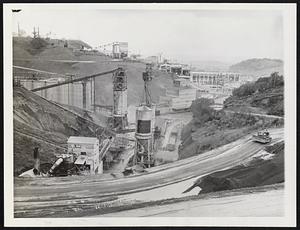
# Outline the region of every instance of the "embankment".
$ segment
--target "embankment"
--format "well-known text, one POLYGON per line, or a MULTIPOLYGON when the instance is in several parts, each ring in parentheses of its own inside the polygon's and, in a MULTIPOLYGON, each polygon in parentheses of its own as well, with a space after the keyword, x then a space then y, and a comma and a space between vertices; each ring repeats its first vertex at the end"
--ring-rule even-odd
POLYGON ((284 142, 282 142, 266 147, 264 151, 259 152, 254 158, 245 164, 240 165, 226 170, 216 172, 203 177, 198 179, 193 186, 192 186, 185 191, 186 192, 190 191, 197 186, 201 188, 200 194, 226 190, 230 190, 234 189, 254 187, 273 184, 280 183, 284 182, 284 142))

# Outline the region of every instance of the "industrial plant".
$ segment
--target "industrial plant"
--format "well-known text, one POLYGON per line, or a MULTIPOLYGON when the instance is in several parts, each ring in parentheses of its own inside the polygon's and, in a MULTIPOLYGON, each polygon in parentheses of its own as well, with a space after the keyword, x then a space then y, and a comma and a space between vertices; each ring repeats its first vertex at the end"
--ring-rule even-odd
MULTIPOLYGON (((164 145, 159 144, 163 138, 168 125, 169 120, 161 120, 160 116, 185 112, 190 112, 192 103, 198 98, 208 98, 214 101, 212 108, 217 109, 222 108, 225 99, 232 95, 232 90, 247 82, 246 78, 238 73, 222 72, 194 72, 188 65, 177 63, 159 63, 147 60, 141 76, 143 83, 143 98, 135 110, 135 122, 130 124, 128 117, 128 77, 126 68, 124 64, 112 70, 81 77, 71 74, 56 74, 15 65, 14 87, 24 87, 45 99, 60 106, 68 106, 75 107, 98 114, 104 114, 103 110, 109 111, 106 115, 106 129, 110 129, 110 136, 97 133, 94 137, 70 136, 68 140, 66 153, 56 155, 57 159, 47 173, 41 173, 39 163, 35 163, 34 168, 22 173, 20 176, 53 176, 89 174, 102 174, 104 169, 109 169, 109 162, 120 155, 129 148, 131 152, 127 165, 123 166, 123 173, 127 173, 138 166, 142 168, 150 168, 159 164, 156 160, 156 152, 164 149, 168 151, 178 151, 179 131, 172 130, 169 134, 168 143, 164 145), (113 105, 100 105, 96 103, 96 91, 95 79, 111 75, 112 88, 110 93, 113 99, 113 105), (160 96, 157 104, 152 100, 151 83, 154 77, 154 71, 168 74, 172 78, 173 84, 167 87, 164 96, 160 96), (158 123, 164 124, 159 128, 158 123)), ((112 46, 112 53, 106 54, 111 58, 128 58, 128 43, 115 42, 99 47, 106 48, 112 46)), ((37 147, 35 149, 35 162, 40 161, 37 147)))
MULTIPOLYGON (((42 25, 31 27, 28 37, 22 30, 22 22, 16 21, 17 31, 12 35, 13 48, 12 69, 13 127, 13 182, 14 206, 13 213, 16 218, 47 217, 76 217, 122 216, 159 216, 168 215, 187 216, 190 208, 204 216, 209 216, 211 211, 201 211, 211 204, 206 200, 225 199, 214 201, 218 208, 211 209, 217 213, 225 206, 236 205, 240 196, 249 195, 246 203, 239 204, 244 211, 241 215, 247 215, 244 207, 252 202, 252 193, 268 192, 271 185, 279 189, 274 192, 282 192, 285 178, 284 169, 284 87, 283 60, 259 58, 227 62, 217 61, 205 61, 209 52, 195 51, 198 39, 193 40, 197 31, 191 30, 189 34, 182 35, 182 31, 189 31, 191 27, 171 29, 172 24, 161 29, 164 41, 159 45, 160 34, 154 34, 150 42, 151 26, 148 34, 141 28, 129 28, 136 20, 134 11, 124 12, 124 19, 130 17, 128 28, 110 27, 109 21, 114 25, 114 17, 109 17, 113 10, 106 14, 96 10, 91 15, 97 15, 88 27, 82 26, 69 38, 58 37, 42 25), (179 47, 167 32, 170 28, 177 40, 185 39, 185 46, 179 47), (130 32, 138 29, 144 32, 131 35, 130 32), (193 41, 190 49, 187 38, 193 41), (109 18, 102 22, 98 17, 109 18), (203 202, 193 207, 193 202, 203 202), (181 204, 189 204, 182 210, 181 204), (139 210, 132 215, 132 210, 139 210)), ((116 25, 122 22, 123 18, 115 21, 116 25)), ((152 16, 149 25, 156 21, 152 16)), ((258 208, 263 205, 257 201, 258 208)))

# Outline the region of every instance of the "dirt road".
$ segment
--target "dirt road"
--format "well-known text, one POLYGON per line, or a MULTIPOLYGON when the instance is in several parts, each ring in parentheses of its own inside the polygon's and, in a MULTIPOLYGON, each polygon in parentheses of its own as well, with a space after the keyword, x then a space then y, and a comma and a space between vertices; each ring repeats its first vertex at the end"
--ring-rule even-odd
MULTIPOLYGON (((87 208, 94 208, 97 203, 104 199, 111 199, 122 194, 128 194, 165 186, 224 169, 230 167, 236 166, 264 148, 264 145, 252 142, 249 135, 237 141, 197 156, 149 169, 148 173, 119 179, 106 179, 100 176, 92 176, 88 178, 79 177, 55 178, 26 179, 22 178, 15 178, 14 194, 15 202, 15 215, 18 217, 25 217, 58 216, 62 217, 67 214, 68 210, 85 206, 87 208)), ((283 139, 283 129, 273 129, 268 131, 270 131, 274 142, 283 139)))

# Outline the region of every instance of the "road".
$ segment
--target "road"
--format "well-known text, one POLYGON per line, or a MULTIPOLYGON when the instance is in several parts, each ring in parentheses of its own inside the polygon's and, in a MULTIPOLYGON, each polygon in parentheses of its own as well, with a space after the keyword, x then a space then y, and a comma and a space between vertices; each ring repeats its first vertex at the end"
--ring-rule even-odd
POLYGON ((195 200, 193 199, 181 201, 180 200, 170 204, 160 205, 149 205, 142 208, 135 209, 93 216, 94 217, 100 216, 103 217, 267 217, 284 216, 284 186, 280 184, 278 185, 266 186, 255 188, 249 188, 237 190, 218 192, 220 193, 204 194, 200 198, 195 200))
MULTIPOLYGON (((33 179, 15 178, 14 194, 15 202, 15 213, 17 217, 25 217, 58 216, 62 217, 66 215, 68 210, 72 210, 84 206, 87 208, 95 208, 95 204, 105 199, 116 197, 123 194, 128 194, 152 189, 165 186, 187 180, 196 177, 238 165, 264 148, 264 145, 252 142, 249 135, 236 141, 200 155, 182 160, 148 169, 148 173, 117 179, 105 179, 100 176, 92 176, 88 178, 79 177, 55 178, 47 178, 33 179)), ((283 139, 283 129, 273 129, 269 130, 274 142, 283 139)))
POLYGON ((13 65, 13 68, 21 69, 26 70, 37 72, 42 73, 53 75, 58 75, 65 76, 64 74, 60 74, 52 72, 45 71, 37 69, 24 67, 20 66, 13 65))
MULTIPOLYGON (((266 114, 252 113, 243 113, 245 114, 249 114, 253 116, 268 118, 273 119, 283 119, 285 118, 281 116, 271 115, 266 114)), ((229 110, 224 110, 225 113, 237 113, 237 112, 229 110)))

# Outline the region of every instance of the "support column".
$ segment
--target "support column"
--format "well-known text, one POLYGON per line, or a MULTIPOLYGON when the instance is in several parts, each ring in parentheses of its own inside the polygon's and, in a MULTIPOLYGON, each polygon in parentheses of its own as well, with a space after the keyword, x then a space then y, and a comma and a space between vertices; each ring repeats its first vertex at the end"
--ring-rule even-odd
POLYGON ((82 94, 83 100, 83 109, 86 109, 86 81, 82 81, 82 88, 83 92, 82 90, 83 96, 82 94))

